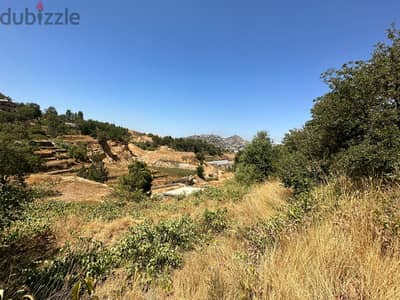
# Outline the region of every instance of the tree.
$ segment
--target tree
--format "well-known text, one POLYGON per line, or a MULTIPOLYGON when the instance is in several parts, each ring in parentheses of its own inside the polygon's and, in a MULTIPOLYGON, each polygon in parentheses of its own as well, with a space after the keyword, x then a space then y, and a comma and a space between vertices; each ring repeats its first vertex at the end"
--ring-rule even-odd
POLYGON ((87 167, 83 167, 78 171, 77 175, 80 177, 90 180, 103 183, 107 181, 108 179, 108 171, 104 165, 105 164, 101 161, 95 161, 97 162, 92 162, 90 166, 86 168, 87 167))
POLYGON ((237 158, 236 173, 236 178, 240 181, 247 183, 256 182, 260 182, 266 179, 273 171, 273 162, 275 155, 271 139, 268 136, 267 132, 263 131, 259 131, 251 143, 247 145, 237 158))
POLYGON ((82 111, 78 111, 77 115, 77 119, 80 120, 84 120, 84 115, 82 111))
POLYGON ((150 193, 152 185, 152 180, 153 180, 151 172, 145 163, 138 161, 133 162, 128 168, 128 174, 121 176, 119 180, 119 185, 122 190, 127 193, 129 197, 139 194, 150 193))
POLYGON ((74 119, 73 116, 73 112, 72 114, 71 110, 67 109, 65 115, 65 116, 68 121, 72 121, 74 119))
POLYGON ((70 158, 71 157, 81 162, 85 162, 88 160, 87 153, 87 148, 85 144, 79 144, 77 145, 72 145, 68 150, 70 158))
POLYGON ((202 165, 199 165, 196 170, 197 176, 202 179, 205 179, 204 168, 202 165))
POLYGON ((16 119, 20 121, 28 121, 37 119, 41 117, 42 113, 38 104, 30 103, 26 103, 28 104, 21 104, 17 106, 15 114, 16 114, 16 119))
POLYGON ((387 31, 389 43, 378 43, 370 59, 366 61, 356 61, 345 64, 339 69, 328 70, 321 76, 330 89, 328 93, 316 99, 312 112, 312 117, 302 129, 290 132, 284 139, 283 144, 287 152, 287 157, 281 162, 286 168, 286 178, 292 177, 287 183, 293 185, 298 184, 301 176, 308 176, 307 183, 320 181, 330 175, 340 173, 355 179, 363 177, 380 177, 392 179, 400 167, 400 32, 393 27, 387 31), (304 167, 304 172, 300 171, 300 166, 304 167), (293 174, 297 173, 295 181, 293 174))
POLYGON ((10 222, 19 218, 23 209, 24 202, 25 203, 32 200, 32 193, 23 186, 23 177, 26 173, 39 170, 41 163, 40 158, 34 155, 31 147, 22 141, 16 141, 3 133, 1 133, 0 138, 0 230, 7 226, 10 222), (12 177, 18 179, 17 182, 9 183, 12 177))
POLYGON ((203 164, 205 159, 205 155, 204 152, 197 152, 195 155, 197 160, 199 161, 202 166, 203 164))
POLYGON ((33 150, 30 146, 23 142, 18 142, 11 139, 11 138, 2 136, 0 139, 0 183, 5 184, 9 182, 10 177, 14 177, 18 178, 22 181, 23 176, 27 173, 37 171, 41 168, 41 161, 39 157, 33 154, 33 150))
POLYGON ((44 118, 48 118, 50 116, 58 116, 58 113, 55 107, 49 106, 51 107, 48 107, 45 111, 44 118))

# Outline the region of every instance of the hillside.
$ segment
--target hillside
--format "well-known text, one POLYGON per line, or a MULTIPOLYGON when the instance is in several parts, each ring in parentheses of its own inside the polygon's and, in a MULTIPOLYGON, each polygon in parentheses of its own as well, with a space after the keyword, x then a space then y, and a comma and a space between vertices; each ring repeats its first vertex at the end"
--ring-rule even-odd
POLYGON ((259 131, 239 153, 223 153, 217 144, 245 144, 242 138, 235 136, 226 139, 213 135, 178 138, 139 133, 110 123, 85 119, 83 112, 59 114, 53 106, 42 111, 37 104, 16 104, 7 99, 0 108, 0 258, 0 296, 9 299, 29 298, 66 300, 185 299, 215 300, 224 299, 295 299, 355 300, 360 299, 400 299, 400 31, 393 27, 387 31, 387 41, 377 45, 369 60, 351 62, 336 70, 329 70, 321 76, 330 89, 313 103, 310 120, 299 129, 290 130, 279 145, 273 142, 267 131, 259 131))
POLYGON ((188 138, 198 139, 214 145, 219 148, 229 152, 237 152, 241 150, 245 147, 247 143, 249 142, 240 137, 241 136, 235 135, 230 137, 224 138, 220 136, 212 134, 205 134, 201 135, 197 135, 189 136, 188 138))

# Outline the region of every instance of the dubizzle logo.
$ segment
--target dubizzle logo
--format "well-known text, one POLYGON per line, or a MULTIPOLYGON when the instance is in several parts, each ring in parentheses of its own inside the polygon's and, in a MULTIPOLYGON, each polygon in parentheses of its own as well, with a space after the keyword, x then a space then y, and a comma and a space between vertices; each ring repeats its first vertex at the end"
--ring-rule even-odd
POLYGON ((80 14, 76 12, 70 12, 68 8, 66 8, 61 12, 54 12, 44 11, 44 3, 40 0, 36 5, 37 12, 30 11, 28 8, 25 8, 23 12, 16 12, 10 8, 0 14, 0 25, 65 25, 80 25, 80 14))

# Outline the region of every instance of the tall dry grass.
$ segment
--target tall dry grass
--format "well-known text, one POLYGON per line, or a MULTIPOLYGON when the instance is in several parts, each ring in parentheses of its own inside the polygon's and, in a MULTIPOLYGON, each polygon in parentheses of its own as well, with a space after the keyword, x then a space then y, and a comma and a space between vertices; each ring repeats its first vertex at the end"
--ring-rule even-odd
POLYGON ((249 259, 246 244, 240 231, 262 219, 268 219, 276 213, 276 208, 283 208, 290 193, 277 182, 268 183, 254 188, 242 201, 231 203, 224 203, 228 208, 232 224, 229 230, 215 239, 206 247, 187 253, 184 258, 184 266, 172 274, 171 289, 153 287, 146 291, 141 290, 140 284, 126 284, 126 274, 115 275, 98 288, 99 299, 400 299, 400 200, 400 186, 385 187, 370 182, 357 187, 346 181, 338 181, 313 190, 310 196, 318 208, 312 216, 307 216, 304 225, 295 230, 282 231, 279 242, 267 249, 258 262, 249 259))
MULTIPOLYGON (((186 299, 400 299, 400 245, 397 230, 400 224, 400 205, 396 199, 400 199, 400 187, 383 189, 379 185, 367 184, 355 189, 350 183, 342 182, 318 188, 311 195, 321 205, 322 219, 302 230, 283 236, 275 247, 267 249, 259 264, 255 266, 245 259, 246 250, 240 240, 233 236, 229 236, 219 239, 204 251, 188 254, 183 269, 176 272, 173 277, 173 291, 167 295, 159 290, 155 298, 186 299)), ((259 216, 259 211, 254 204, 255 211, 248 216, 242 215, 241 220, 259 216)), ((249 222, 239 220, 243 225, 249 222)), ((237 211, 240 218, 240 207, 237 211)))
MULTIPOLYGON (((389 203, 400 196, 399 186, 383 190, 378 186, 364 185, 361 189, 345 196, 340 198, 340 208, 327 220, 321 224, 313 226, 305 232, 301 232, 283 242, 277 247, 271 251, 267 251, 260 266, 260 285, 263 289, 262 298, 267 299, 400 299, 400 250, 398 236, 393 232, 388 233, 384 220, 389 216, 392 220, 400 215, 396 201, 389 203)), ((332 199, 326 199, 328 203, 332 199)))
POLYGON ((231 226, 226 233, 213 240, 209 246, 196 251, 190 252, 185 255, 183 268, 173 273, 172 280, 172 289, 167 291, 160 288, 153 288, 145 292, 141 291, 141 287, 135 283, 129 287, 125 285, 121 289, 121 282, 126 282, 126 278, 121 278, 121 273, 116 277, 112 277, 97 289, 97 295, 102 299, 163 299, 167 298, 182 299, 224 299, 219 296, 228 290, 232 292, 231 299, 237 299, 240 295, 240 285, 249 279, 251 271, 240 255, 244 250, 244 243, 237 239, 237 232, 256 221, 271 217, 280 208, 285 204, 290 192, 277 181, 275 181, 253 187, 243 200, 234 202, 223 201, 218 204, 213 201, 207 201, 202 204, 212 203, 206 208, 227 207, 231 226))

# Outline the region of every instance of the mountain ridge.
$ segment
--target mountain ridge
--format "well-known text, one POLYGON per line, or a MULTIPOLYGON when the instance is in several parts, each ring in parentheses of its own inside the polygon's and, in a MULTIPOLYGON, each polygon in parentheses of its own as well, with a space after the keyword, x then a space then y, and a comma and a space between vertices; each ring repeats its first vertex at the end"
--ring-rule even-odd
POLYGON ((189 138, 202 140, 214 145, 220 148, 220 149, 232 152, 237 152, 243 149, 248 143, 248 141, 247 141, 238 135, 233 135, 225 138, 215 134, 202 134, 198 135, 194 135, 187 137, 189 138))

